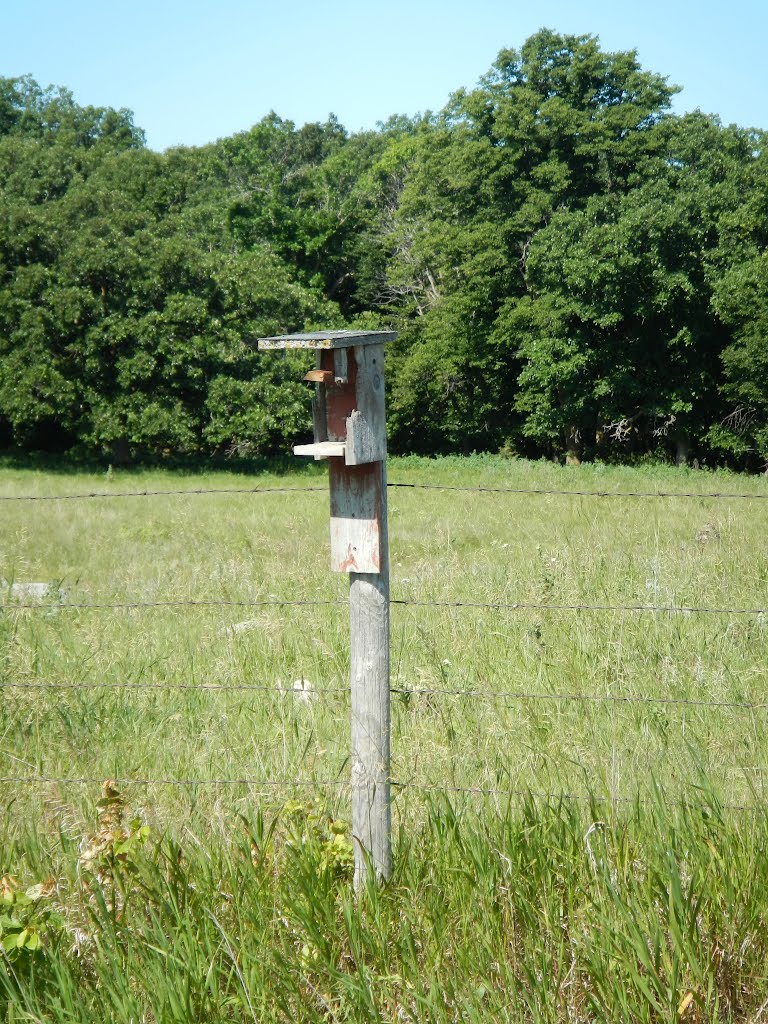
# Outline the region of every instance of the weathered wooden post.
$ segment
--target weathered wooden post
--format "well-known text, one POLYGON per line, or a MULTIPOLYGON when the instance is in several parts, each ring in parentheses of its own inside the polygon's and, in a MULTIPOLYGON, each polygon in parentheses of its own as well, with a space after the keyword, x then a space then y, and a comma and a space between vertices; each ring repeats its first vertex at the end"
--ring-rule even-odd
POLYGON ((294 446, 294 454, 329 460, 331 569, 350 575, 352 755, 352 830, 355 849, 355 886, 359 888, 365 881, 369 861, 379 878, 386 880, 391 876, 390 745, 389 568, 386 475, 386 429, 384 387, 384 343, 395 339, 395 332, 323 331, 259 339, 260 349, 314 349, 317 367, 304 377, 316 385, 313 403, 314 443, 294 446))

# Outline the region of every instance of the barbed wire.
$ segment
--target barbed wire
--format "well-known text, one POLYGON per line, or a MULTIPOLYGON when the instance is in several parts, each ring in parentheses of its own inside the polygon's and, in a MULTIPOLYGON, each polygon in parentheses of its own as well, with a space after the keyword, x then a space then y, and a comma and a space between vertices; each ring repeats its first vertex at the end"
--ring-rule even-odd
POLYGON ((313 699, 317 696, 328 694, 350 694, 350 687, 303 688, 295 686, 242 684, 238 683, 209 683, 121 682, 113 683, 97 681, 89 681, 64 683, 8 681, 0 680, 0 689, 43 690, 63 691, 74 690, 121 690, 182 691, 219 692, 223 691, 289 693, 304 699, 313 699))
POLYGON ((643 613, 656 612, 684 614, 722 614, 745 615, 768 615, 768 608, 738 608, 676 605, 602 604, 578 603, 568 604, 550 603, 513 602, 509 603, 501 602, 425 601, 406 599, 391 599, 389 604, 422 607, 463 608, 506 610, 535 610, 635 612, 643 613))
MULTIPOLYGON (((445 601, 424 601, 412 599, 391 598, 389 605, 429 608, 466 608, 496 610, 575 611, 655 613, 681 614, 768 615, 768 608, 720 607, 673 605, 562 603, 445 601)), ((191 607, 265 607, 338 606, 347 604, 347 599, 314 599, 304 600, 277 599, 273 600, 190 600, 118 602, 114 603, 46 602, 24 603, 9 600, 0 604, 0 611, 26 610, 30 611, 99 610, 128 610, 191 607)))
POLYGON ((395 482, 388 482, 388 488, 410 488, 424 490, 434 490, 485 493, 501 493, 527 495, 566 496, 576 496, 608 498, 686 498, 768 500, 768 493, 764 494, 717 492, 636 491, 608 491, 578 490, 551 488, 525 488, 434 484, 395 482))
MULTIPOLYGON (((584 801, 626 803, 636 803, 638 798, 626 796, 600 796, 589 794, 575 794, 567 792, 541 792, 522 789, 510 789, 498 787, 472 786, 458 786, 439 784, 403 782, 392 780, 389 785, 399 788, 416 790, 422 792, 431 792, 460 793, 480 795, 496 795, 513 796, 521 798, 552 799, 559 801, 584 801)), ((640 800, 642 804, 650 801, 640 800)))
MULTIPOLYGON (((387 485, 388 489, 410 489, 460 492, 552 496, 571 496, 605 498, 671 498, 727 500, 768 500, 768 494, 736 492, 621 491, 591 490, 577 490, 554 488, 533 488, 494 486, 478 486, 396 482, 390 481, 387 485)), ((144 490, 111 492, 87 492, 72 494, 42 495, 0 495, 0 502, 43 501, 66 501, 94 499, 164 496, 190 496, 232 494, 256 494, 298 492, 319 492, 328 490, 327 485, 311 486, 277 486, 246 488, 209 488, 144 490)))
MULTIPOLYGON (((116 786, 155 786, 174 787, 197 786, 246 786, 258 788, 352 788, 351 780, 331 779, 297 779, 279 780, 244 777, 240 778, 138 778, 126 776, 82 777, 41 776, 0 776, 0 784, 77 786, 82 785, 103 786, 107 781, 116 786)), ((573 802, 651 806, 657 806, 657 801, 637 795, 602 795, 561 791, 545 791, 485 786, 462 786, 413 782, 391 779, 388 783, 394 788, 419 792, 509 797, 520 800, 536 800, 556 803, 573 802)), ((748 804, 716 803, 719 809, 744 812, 766 810, 761 804, 748 804)), ((669 806, 708 809, 710 805, 682 799, 665 802, 669 806)))
MULTIPOLYGON (((672 705, 750 710, 766 710, 766 703, 669 697, 643 697, 607 694, 561 694, 469 689, 392 687, 390 692, 410 696, 437 695, 489 700, 535 700, 672 705)), ((665 605, 511 602, 429 601, 395 598, 389 603, 398 606, 508 610, 616 612, 687 614, 768 615, 768 609, 665 605)), ((713 492, 637 491, 597 491, 550 488, 526 488, 390 482, 389 488, 475 493, 612 498, 678 498, 712 500, 766 500, 768 494, 713 492)), ((307 690, 287 686, 213 683, 97 682, 60 683, 0 681, 0 687, 28 690, 84 690, 88 689, 133 690, 225 691, 291 693, 298 696, 349 695, 349 686, 307 690)), ((314 607, 346 604, 346 600, 313 599, 307 600, 269 600, 179 600, 173 601, 19 603, 0 605, 0 610, 123 610, 173 608, 252 607, 314 607)), ((327 486, 317 486, 147 490, 49 495, 0 495, 0 501, 70 501, 90 499, 165 496, 197 496, 207 494, 248 494, 327 491, 327 486)), ((392 779, 392 787, 428 793, 447 793, 558 801, 635 804, 646 802, 637 797, 549 792, 543 793, 497 787, 432 785, 392 779)), ((146 778, 116 777, 116 785, 199 786, 248 786, 256 788, 295 788, 350 787, 349 780, 332 779, 182 778, 146 778)), ((104 780, 97 777, 68 777, 40 776, 0 776, 0 783, 35 785, 102 785, 104 780)), ((736 804, 720 806, 743 811, 751 808, 736 804)))
POLYGON ((341 599, 330 599, 286 600, 275 599, 273 600, 180 600, 147 602, 85 603, 63 601, 57 602, 18 603, 13 601, 0 604, 0 611, 17 610, 50 610, 61 611, 70 609, 77 610, 126 610, 189 607, 288 607, 340 605, 349 603, 341 599))
MULTIPOLYGON (((412 688, 392 686, 389 693, 410 696, 422 696, 437 695, 488 700, 500 700, 613 703, 674 705, 758 711, 768 709, 768 702, 723 701, 663 696, 659 697, 605 694, 541 693, 522 691, 497 691, 477 689, 427 688, 412 688)), ((234 683, 112 682, 101 681, 57 682, 0 681, 0 689, 68 691, 75 690, 96 690, 115 691, 126 690, 224 692, 261 692, 293 694, 301 699, 313 699, 329 695, 350 695, 350 686, 311 688, 278 685, 234 683)))
POLYGON ((114 776, 90 777, 59 777, 58 776, 10 776, 0 777, 0 784, 13 784, 40 785, 47 784, 70 785, 95 785, 102 786, 106 780, 116 785, 192 786, 197 785, 274 787, 348 787, 352 784, 349 780, 329 779, 311 780, 297 779, 283 780, 252 778, 187 778, 183 779, 163 778, 141 778, 114 776))
POLYGON ((295 492, 309 492, 328 491, 327 486, 284 486, 245 488, 206 488, 158 490, 148 490, 113 492, 86 492, 74 494, 42 495, 0 495, 0 501, 66 501, 92 499, 142 497, 159 496, 194 496, 212 494, 249 494, 295 492))
POLYGON ((473 689, 423 688, 411 689, 392 687, 390 692, 411 695, 445 695, 493 700, 497 699, 520 700, 545 700, 559 702, 605 702, 640 704, 684 705, 700 707, 733 708, 743 710, 768 710, 768 703, 758 703, 731 701, 722 701, 669 697, 653 697, 628 695, 553 693, 534 693, 518 691, 492 691, 473 689))

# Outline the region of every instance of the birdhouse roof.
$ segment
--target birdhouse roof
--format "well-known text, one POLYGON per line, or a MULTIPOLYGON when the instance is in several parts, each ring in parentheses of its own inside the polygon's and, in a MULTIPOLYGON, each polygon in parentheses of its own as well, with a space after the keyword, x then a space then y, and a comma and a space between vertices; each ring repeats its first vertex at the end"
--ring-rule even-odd
POLYGON ((395 340, 397 333, 392 331, 380 331, 330 330, 307 333, 291 334, 258 339, 258 348, 262 350, 281 349, 336 349, 375 344, 380 344, 395 340))

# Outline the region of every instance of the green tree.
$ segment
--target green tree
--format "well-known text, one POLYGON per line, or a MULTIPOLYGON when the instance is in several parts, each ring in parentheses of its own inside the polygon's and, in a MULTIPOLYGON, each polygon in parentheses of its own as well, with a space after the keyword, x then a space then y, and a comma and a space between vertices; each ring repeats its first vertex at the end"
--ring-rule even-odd
POLYGON ((743 161, 738 200, 722 219, 719 247, 710 262, 709 279, 713 293, 713 307, 732 333, 722 353, 723 373, 721 388, 725 409, 720 419, 711 426, 708 439, 715 448, 744 459, 748 465, 768 466, 768 132, 748 133, 751 159, 743 161))
POLYGON ((71 186, 86 181, 106 156, 143 146, 143 134, 134 127, 130 112, 77 106, 68 90, 42 89, 29 77, 17 79, 0 79, 0 327, 0 422, 16 440, 33 444, 66 443, 78 401, 76 380, 62 356, 58 335, 63 321, 80 317, 84 299, 59 281, 58 264, 63 235, 67 232, 63 203, 71 186))
POLYGON ((645 164, 639 185, 623 194, 591 197, 583 210, 562 210, 555 215, 533 244, 527 266, 529 293, 521 302, 511 302, 499 321, 502 345, 507 337, 517 337, 518 353, 524 362, 516 405, 524 417, 524 434, 576 457, 583 447, 627 452, 665 447, 675 449, 679 461, 685 461, 691 439, 702 439, 720 410, 721 353, 730 338, 714 304, 707 269, 719 247, 723 222, 740 206, 744 173, 753 157, 749 134, 698 114, 667 121, 657 128, 656 156, 645 164))
MULTIPOLYGON (((516 336, 503 334, 510 304, 527 294, 526 264, 537 236, 560 210, 582 210, 592 196, 622 194, 632 188, 657 139, 653 128, 666 112, 674 91, 660 76, 641 70, 635 53, 604 53, 592 36, 564 36, 542 29, 518 51, 504 50, 476 90, 457 92, 440 115, 398 143, 399 165, 391 168, 389 177, 402 183, 388 241, 390 256, 389 283, 403 298, 408 323, 403 334, 409 351, 393 393, 395 442, 402 447, 423 444, 422 416, 437 423, 451 380, 466 382, 471 391, 479 381, 483 401, 470 401, 463 427, 463 446, 496 446, 515 429, 516 378, 519 372, 516 336), (429 367, 439 383, 426 386, 418 367, 429 367)), ((427 432, 426 445, 434 445, 433 434, 427 432)))
MULTIPOLYGON (((338 316, 319 291, 296 280, 296 273, 265 240, 244 248, 233 235, 227 219, 233 192, 213 173, 214 150, 177 150, 158 156, 110 129, 103 145, 93 144, 88 118, 69 104, 67 116, 41 135, 38 117, 24 136, 15 128, 0 141, 3 219, 0 240, 5 283, 0 294, 0 412, 16 442, 35 445, 80 443, 124 457, 130 452, 199 452, 230 449, 269 451, 306 424, 307 414, 299 373, 288 382, 285 365, 262 361, 247 340, 338 316), (304 406, 303 420, 298 416, 299 396, 304 406), (232 407, 239 394, 242 407, 232 407)), ((98 115, 98 125, 112 124, 109 116, 98 115)), ((30 86, 36 109, 43 102, 30 86)))

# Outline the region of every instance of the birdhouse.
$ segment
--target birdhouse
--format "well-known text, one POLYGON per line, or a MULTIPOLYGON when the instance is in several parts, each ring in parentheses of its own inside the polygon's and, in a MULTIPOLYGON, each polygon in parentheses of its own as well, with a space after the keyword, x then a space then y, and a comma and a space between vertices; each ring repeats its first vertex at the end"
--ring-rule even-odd
POLYGON ((259 349, 311 349, 315 351, 315 368, 305 375, 305 380, 315 386, 312 404, 314 438, 312 443, 295 445, 293 454, 329 461, 331 504, 331 561, 333 571, 356 573, 381 573, 385 555, 386 426, 384 388, 384 344, 396 338, 394 331, 321 331, 313 333, 288 335, 259 339, 259 349))

